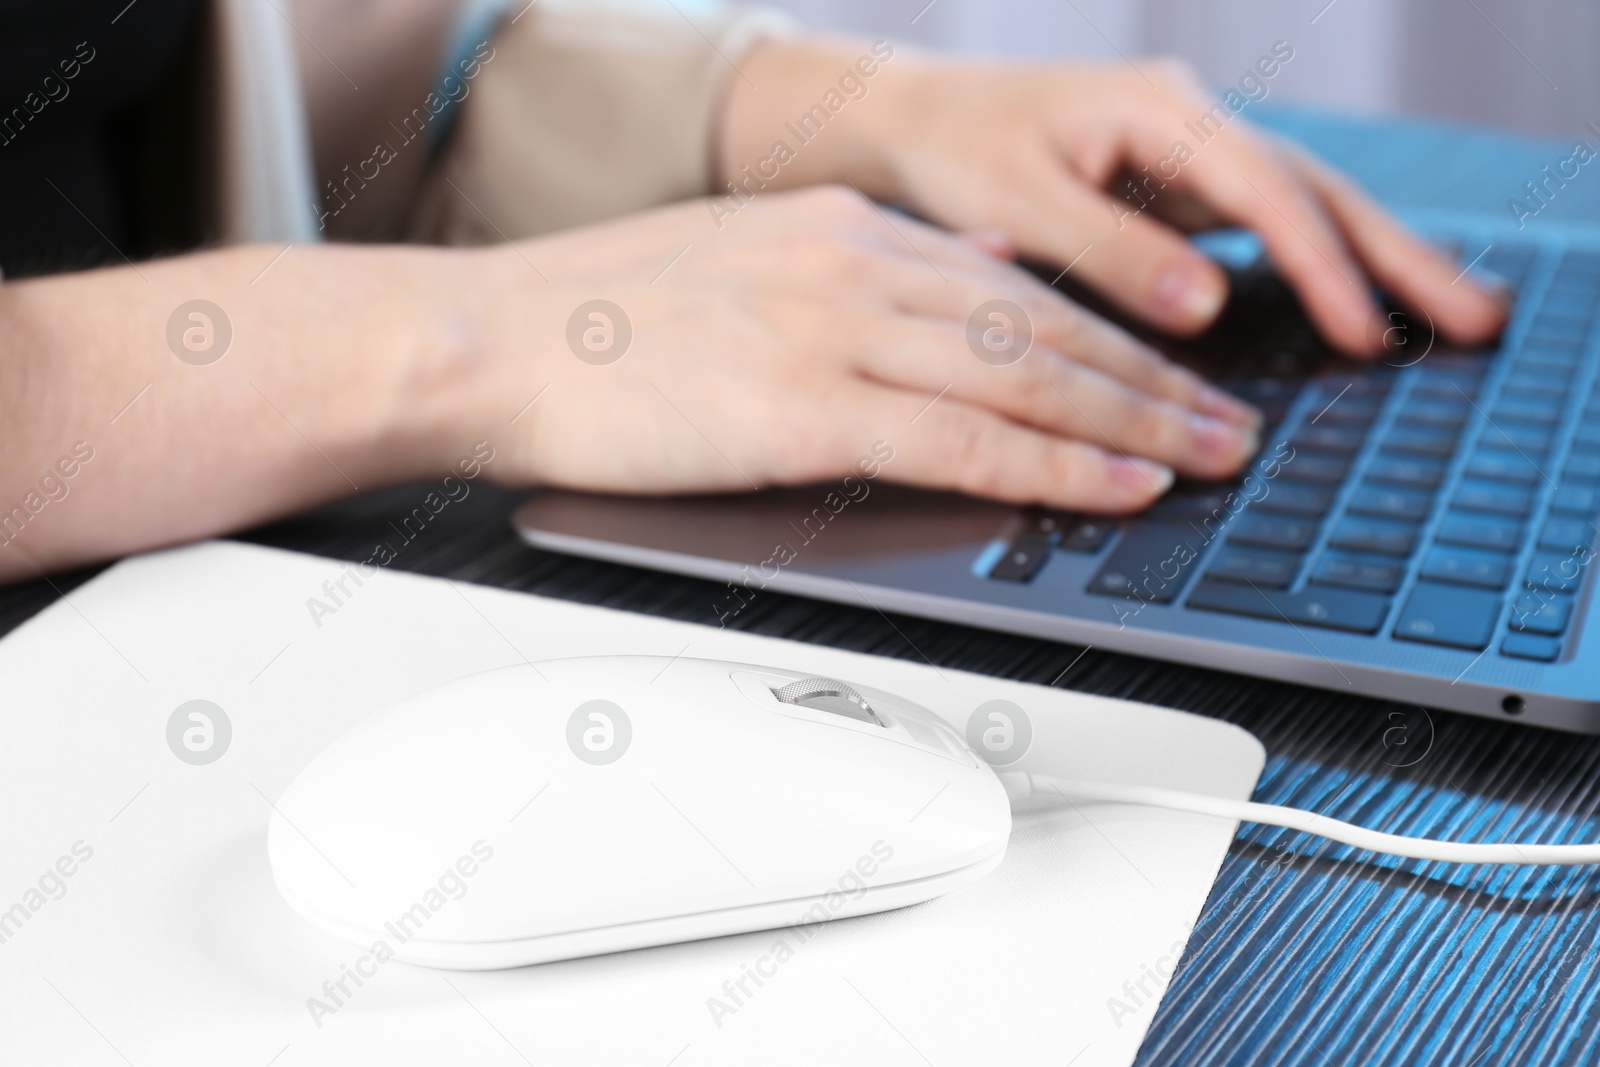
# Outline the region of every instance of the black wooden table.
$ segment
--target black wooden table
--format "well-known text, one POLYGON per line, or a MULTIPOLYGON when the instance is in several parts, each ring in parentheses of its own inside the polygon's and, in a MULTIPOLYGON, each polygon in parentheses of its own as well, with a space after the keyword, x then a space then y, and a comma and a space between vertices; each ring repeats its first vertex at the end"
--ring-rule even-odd
MULTIPOLYGON (((1536 1064, 1600 1062, 1600 876, 1591 868, 1507 870, 1353 858, 1350 850, 1286 831, 1246 826, 1233 845, 1141 1051, 1139 1063, 1363 1063, 1536 1064)), ((903 617, 888 621, 876 612, 763 592, 729 624, 739 629, 1006 677, 1164 705, 1237 723, 1262 739, 1270 757, 1256 800, 1290 804, 1401 833, 1470 838, 1517 837, 1555 842, 1600 839, 1600 741, 1513 725, 903 617)), ((511 533, 507 517, 523 495, 476 484, 467 500, 444 511, 393 565, 407 570, 701 623, 713 623, 719 585, 530 550, 511 533)), ((1505 200, 1569 147, 1407 124, 1356 122, 1285 112, 1264 119, 1347 167, 1379 195, 1398 205, 1505 211, 1505 200)), ((362 497, 245 535, 247 540, 339 558, 365 559, 419 497, 415 486, 362 497)), ((0 632, 8 630, 95 573, 87 571, 0 592, 0 632)), ((1600 177, 1589 176, 1541 214, 1538 224, 1600 219, 1600 177)))

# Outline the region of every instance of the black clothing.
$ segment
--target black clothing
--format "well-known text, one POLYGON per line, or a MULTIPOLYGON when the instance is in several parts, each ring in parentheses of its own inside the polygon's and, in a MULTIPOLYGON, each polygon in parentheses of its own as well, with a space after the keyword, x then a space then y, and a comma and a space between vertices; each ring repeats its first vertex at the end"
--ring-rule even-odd
POLYGON ((140 259, 197 245, 203 239, 195 199, 202 153, 195 142, 202 125, 193 92, 203 9, 193 0, 0 0, 0 270, 9 278, 140 259))

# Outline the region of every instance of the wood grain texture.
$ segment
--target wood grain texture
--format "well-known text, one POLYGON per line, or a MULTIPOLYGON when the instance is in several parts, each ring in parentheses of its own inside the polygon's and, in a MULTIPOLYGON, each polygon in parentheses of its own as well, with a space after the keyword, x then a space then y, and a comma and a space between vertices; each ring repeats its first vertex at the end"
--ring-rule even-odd
MULTIPOLYGON (((1600 1055, 1593 1003, 1600 990, 1600 901, 1592 868, 1495 870, 1372 858, 1290 831, 1247 826, 1231 849, 1142 1050, 1140 1064, 1249 1063, 1519 1063, 1588 1062, 1600 1055)), ((1600 839, 1600 741, 1496 722, 900 616, 762 592, 731 624, 737 629, 1168 706, 1237 723, 1262 738, 1270 757, 1256 800, 1300 806, 1381 830, 1462 839, 1522 838, 1552 842, 1600 839)), ((403 542, 388 521, 410 511, 427 487, 404 488, 339 505, 251 535, 259 543, 351 559, 366 558, 381 539, 397 550, 396 568, 711 625, 721 585, 530 550, 512 534, 507 519, 521 495, 479 485, 411 542, 403 542)))

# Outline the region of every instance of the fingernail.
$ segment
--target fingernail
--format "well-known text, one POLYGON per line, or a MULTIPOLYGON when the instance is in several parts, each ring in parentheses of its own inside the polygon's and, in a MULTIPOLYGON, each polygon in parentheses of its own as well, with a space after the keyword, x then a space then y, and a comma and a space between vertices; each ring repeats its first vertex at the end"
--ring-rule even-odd
POLYGON ((1169 467, 1140 458, 1124 457, 1114 457, 1109 460, 1111 475, 1122 486, 1141 494, 1153 491, 1157 496, 1164 493, 1173 485, 1174 473, 1169 467))
POLYGON ((1468 274, 1468 280, 1472 281, 1480 290, 1507 303, 1512 299, 1514 292, 1511 282, 1504 277, 1488 270, 1478 269, 1468 274))
POLYGON ((1253 454, 1260 438, 1255 430, 1234 425, 1201 414, 1191 414, 1188 419, 1192 433, 1201 452, 1221 458, 1232 459, 1253 454))
POLYGON ((1202 385, 1199 397, 1199 410, 1204 414, 1218 417, 1235 424, 1259 430, 1264 424, 1264 417, 1258 410, 1219 388, 1209 385, 1202 385))
POLYGON ((1226 297, 1225 287, 1213 271, 1195 263, 1181 262, 1170 267, 1158 277, 1154 292, 1155 300, 1176 319, 1193 324, 1207 323, 1218 314, 1226 297))
POLYGON ((1015 257, 1015 247, 1009 235, 1002 229, 979 229, 965 232, 964 237, 971 243, 995 258, 1009 260, 1015 257))

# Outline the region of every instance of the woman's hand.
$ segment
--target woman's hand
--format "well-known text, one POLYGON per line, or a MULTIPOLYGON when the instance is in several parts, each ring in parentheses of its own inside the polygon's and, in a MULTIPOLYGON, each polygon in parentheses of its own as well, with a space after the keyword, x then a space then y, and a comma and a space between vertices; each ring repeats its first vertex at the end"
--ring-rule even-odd
POLYGON ((1136 510, 1165 490, 1175 470, 1202 477, 1229 474, 1258 447, 1251 411, 962 238, 884 212, 851 190, 832 187, 761 197, 719 224, 704 200, 514 245, 475 249, 352 246, 238 247, 131 266, 19 281, 0 288, 1 417, 12 459, 0 473, 0 502, 35 512, 0 540, 0 581, 240 529, 359 490, 440 476, 488 444, 487 476, 503 482, 643 493, 736 490, 843 477, 881 441, 894 451, 884 477, 1008 500, 1105 511, 1136 510), (92 457, 46 507, 39 480, 76 441, 92 457), (1015 304, 996 340, 994 319, 968 329, 974 307, 995 298, 1015 304), (206 301, 204 331, 187 309, 206 301))
POLYGON ((1231 224, 1255 231, 1328 340, 1350 355, 1371 355, 1381 337, 1369 288, 1375 284, 1411 309, 1427 313, 1449 341, 1474 344, 1492 338, 1505 317, 1501 300, 1458 274, 1449 260, 1416 240, 1349 182, 1305 154, 1262 133, 1211 96, 1182 63, 1153 59, 1114 65, 1016 66, 940 60, 855 46, 800 41, 766 45, 741 63, 746 78, 731 79, 717 157, 725 177, 739 180, 771 156, 775 140, 793 144, 794 158, 776 170, 771 188, 821 181, 847 181, 879 200, 905 203, 952 229, 998 233, 1020 252, 1065 267, 1121 308, 1175 334, 1195 333, 1212 321, 1226 298, 1224 274, 1183 239, 1180 231, 1231 224), (795 122, 831 91, 844 103, 805 145, 796 137, 795 122))
POLYGON ((460 394, 461 437, 485 437, 496 445, 495 478, 589 489, 652 493, 735 490, 838 478, 881 439, 894 449, 889 479, 1021 502, 1112 512, 1140 509, 1167 488, 1174 473, 1215 478, 1234 472, 1258 447, 1253 412, 1011 265, 955 236, 883 211, 849 189, 825 187, 756 197, 731 217, 718 217, 703 200, 481 254, 496 264, 462 309, 480 359, 475 384, 460 394), (992 299, 1009 301, 1023 313, 969 324, 975 308, 992 299))

